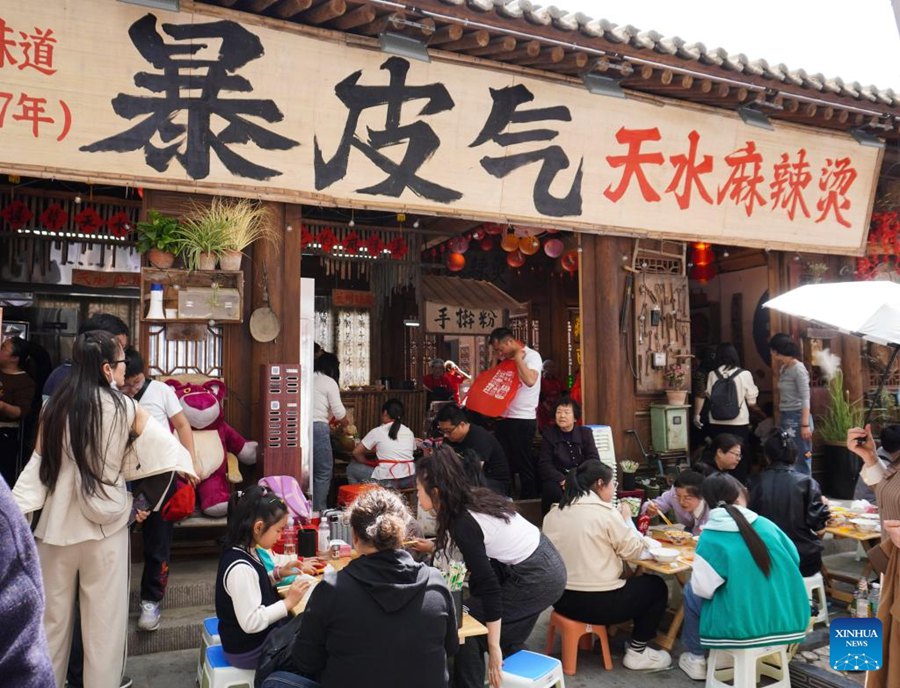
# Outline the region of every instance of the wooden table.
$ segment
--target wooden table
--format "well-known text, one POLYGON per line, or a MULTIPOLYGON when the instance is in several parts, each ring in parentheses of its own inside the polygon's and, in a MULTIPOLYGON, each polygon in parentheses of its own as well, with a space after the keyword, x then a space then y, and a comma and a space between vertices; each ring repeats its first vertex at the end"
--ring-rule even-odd
MULTIPOLYGON (((680 551, 678 559, 670 563, 662 563, 652 559, 633 560, 628 562, 640 570, 663 575, 673 575, 683 590, 689 578, 695 547, 694 543, 689 545, 677 546, 668 542, 660 542, 664 547, 680 551), (691 559, 684 558, 687 554, 691 559)), ((681 604, 675 612, 667 633, 657 635, 656 642, 666 650, 671 650, 678 633, 683 622, 684 614, 683 600, 681 604)))
MULTIPOLYGON (((487 635, 488 631, 487 627, 466 612, 463 612, 462 624, 458 632, 460 645, 464 643, 466 638, 487 635)), ((355 557, 349 556, 336 559, 330 559, 329 562, 334 569, 338 571, 345 567, 355 557)), ((298 615, 305 610, 306 597, 291 610, 292 615, 298 615)), ((288 586, 282 586, 276 589, 282 597, 285 597, 288 586)), ((316 577, 321 579, 321 576, 316 577)))
MULTIPOLYGON (((861 531, 851 524, 838 526, 826 527, 823 532, 832 534, 835 538, 845 538, 854 540, 860 543, 866 552, 881 541, 881 531, 861 531)), ((836 589, 833 584, 834 581, 840 581, 856 586, 858 579, 844 574, 830 572, 823 561, 821 568, 826 590, 826 594, 834 599, 849 603, 853 601, 853 594, 836 589)), ((871 564, 867 560, 861 575, 866 577, 871 570, 871 564)))

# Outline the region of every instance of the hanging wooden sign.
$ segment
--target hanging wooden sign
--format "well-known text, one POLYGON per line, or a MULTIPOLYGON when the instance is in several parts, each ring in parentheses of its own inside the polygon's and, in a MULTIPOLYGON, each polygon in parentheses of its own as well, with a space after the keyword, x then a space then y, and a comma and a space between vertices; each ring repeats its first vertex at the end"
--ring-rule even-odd
POLYGON ((848 135, 777 122, 773 132, 745 125, 735 113, 668 101, 663 108, 649 102, 593 96, 579 84, 540 79, 433 50, 430 64, 381 53, 374 39, 312 30, 203 4, 185 3, 183 12, 156 11, 110 0, 5 2, 0 21, 16 39, 7 42, 0 66, 0 171, 285 200, 354 204, 368 208, 509 222, 529 226, 671 238, 848 254, 862 253, 882 151, 859 145, 848 135))

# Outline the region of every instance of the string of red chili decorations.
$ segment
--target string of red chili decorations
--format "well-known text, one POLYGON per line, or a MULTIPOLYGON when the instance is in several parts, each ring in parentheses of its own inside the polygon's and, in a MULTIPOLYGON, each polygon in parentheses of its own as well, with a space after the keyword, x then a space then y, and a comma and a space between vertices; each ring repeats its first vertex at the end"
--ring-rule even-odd
POLYGON ((339 237, 332 228, 324 227, 314 234, 307 225, 302 225, 300 237, 301 248, 317 249, 326 254, 334 254, 340 256, 356 256, 374 258, 386 256, 396 260, 403 260, 408 254, 408 244, 402 236, 398 236, 386 242, 376 233, 365 233, 361 236, 353 229, 339 237))
POLYGON ((30 226, 35 217, 31 208, 22 199, 16 199, 7 204, 0 212, 5 229, 12 231, 35 228, 57 233, 73 227, 80 234, 95 235, 105 230, 109 235, 119 238, 126 238, 132 230, 131 219, 126 211, 118 211, 105 220, 94 207, 87 206, 73 216, 57 202, 50 203, 38 216, 36 227, 30 226))
POLYGON ((873 212, 866 247, 866 255, 857 259, 856 277, 861 280, 870 280, 875 278, 886 270, 890 272, 900 272, 900 241, 897 236, 900 232, 900 215, 897 210, 873 212))
POLYGON ((441 254, 446 253, 445 265, 450 272, 460 272, 465 268, 466 262, 465 254, 476 244, 484 252, 493 251, 497 245, 507 253, 506 262, 510 268, 518 269, 524 266, 528 258, 535 255, 542 249, 545 255, 552 259, 559 259, 559 266, 563 272, 572 275, 578 270, 578 254, 576 249, 566 250, 565 243, 556 234, 560 230, 517 227, 495 223, 486 223, 472 231, 452 238, 430 250, 431 257, 436 259, 441 254), (547 235, 542 241, 537 234, 545 231, 547 235))

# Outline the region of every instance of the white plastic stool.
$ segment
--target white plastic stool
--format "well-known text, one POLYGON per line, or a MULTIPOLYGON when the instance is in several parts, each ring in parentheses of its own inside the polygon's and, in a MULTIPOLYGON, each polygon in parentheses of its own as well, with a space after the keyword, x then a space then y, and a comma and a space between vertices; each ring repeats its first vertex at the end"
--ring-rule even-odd
POLYGON ((504 659, 502 670, 501 688, 564 688, 565 684, 561 661, 555 658, 526 650, 522 650, 504 659))
POLYGON ((812 599, 814 594, 819 608, 819 612, 813 623, 826 622, 826 627, 830 627, 830 623, 827 605, 826 591, 823 577, 821 573, 817 573, 812 576, 803 579, 805 584, 808 596, 812 599))
POLYGON ((217 617, 209 617, 203 620, 201 628, 201 640, 197 666, 197 683, 201 683, 204 662, 206 655, 206 651, 210 646, 221 645, 218 629, 218 621, 217 617))
POLYGON ((204 664, 200 684, 201 688, 254 688, 255 671, 236 668, 230 665, 224 655, 224 651, 221 645, 215 645, 208 648, 206 652, 206 660, 204 664))
POLYGON ((765 688, 787 688, 791 686, 786 649, 785 645, 740 649, 715 649, 711 651, 707 664, 707 674, 705 688, 756 688, 762 675, 777 680, 770 684, 765 688), (716 669, 719 663, 730 655, 734 661, 733 667, 716 669), (733 683, 724 683, 731 676, 733 683))

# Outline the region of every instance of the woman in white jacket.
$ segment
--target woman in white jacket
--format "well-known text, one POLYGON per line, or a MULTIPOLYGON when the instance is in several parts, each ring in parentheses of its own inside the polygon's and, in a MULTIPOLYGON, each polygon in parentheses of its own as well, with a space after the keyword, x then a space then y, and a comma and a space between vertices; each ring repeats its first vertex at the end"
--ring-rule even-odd
POLYGON ((94 330, 76 337, 71 374, 49 401, 42 414, 35 451, 15 487, 14 498, 24 514, 43 509, 35 531, 46 598, 44 620, 57 688, 63 687, 73 627, 76 586, 78 591, 84 644, 84 684, 93 688, 118 688, 124 663, 128 604, 128 524, 147 517, 151 509, 134 509, 125 480, 177 471, 192 474, 189 456, 173 436, 163 430, 142 408, 114 388, 124 382, 125 356, 121 346, 113 334, 94 330), (135 455, 133 443, 146 448, 135 455))

